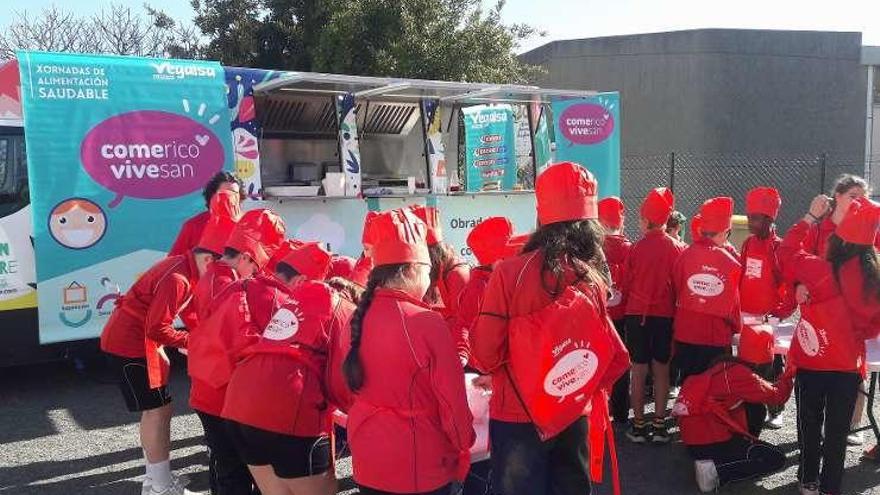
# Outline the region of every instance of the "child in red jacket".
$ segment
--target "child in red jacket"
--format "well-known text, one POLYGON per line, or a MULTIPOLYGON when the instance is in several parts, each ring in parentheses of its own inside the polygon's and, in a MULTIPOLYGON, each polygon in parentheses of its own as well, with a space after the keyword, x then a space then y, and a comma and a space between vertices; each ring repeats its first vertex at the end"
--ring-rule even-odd
MULTIPOLYGON (((776 233, 774 224, 782 202, 778 191, 771 187, 756 187, 746 194, 746 210, 750 235, 743 243, 740 258, 743 272, 740 282, 741 308, 743 313, 765 320, 771 317, 782 319, 789 317, 796 307, 793 287, 784 280, 777 253, 782 240, 776 233)), ((754 332, 755 326, 743 326, 738 351, 739 356, 752 363, 765 379, 772 380, 781 373, 784 363, 781 355, 774 355, 772 327, 768 336, 765 332, 754 332), (766 353, 769 335, 769 355, 766 353), (751 350, 752 345, 758 346, 751 350)), ((752 432, 761 424, 773 429, 782 428, 781 417, 783 406, 767 408, 762 404, 755 404, 748 407, 752 432), (766 423, 761 419, 768 414, 766 423)), ((761 326, 762 331, 769 328, 761 326)))
POLYGON ((475 439, 472 416, 468 407, 464 385, 464 373, 444 319, 422 301, 430 284, 430 258, 425 240, 425 226, 408 208, 379 213, 370 223, 371 255, 374 264, 366 288, 350 324, 350 350, 343 367, 349 387, 355 395, 347 419, 348 439, 352 451, 353 476, 362 494, 405 494, 426 493, 449 494, 454 481, 464 479, 469 466, 469 450, 475 439))
POLYGON ((498 264, 491 275, 478 320, 470 335, 474 362, 493 377, 490 406, 490 432, 493 492, 503 495, 554 493, 561 495, 581 495, 590 493, 590 480, 602 474, 588 468, 586 409, 593 409, 589 415, 591 439, 589 455, 600 456, 607 424, 607 392, 628 367, 628 356, 607 315, 606 301, 608 282, 600 273, 604 266, 596 200, 597 183, 588 170, 572 162, 550 165, 536 180, 538 227, 521 253, 498 264))
MULTIPOLYGON (((622 291, 627 259, 632 248, 632 243, 624 234, 625 207, 620 198, 612 196, 601 200, 598 204, 599 220, 605 232, 603 250, 611 277, 611 294, 608 300, 608 311, 616 329, 622 340, 626 341, 625 324, 626 294, 622 291)), ((610 407, 613 419, 619 423, 625 423, 628 419, 630 405, 629 400, 629 373, 624 373, 615 384, 611 396, 611 403, 610 407)))
POLYGON ((177 237, 168 252, 168 256, 174 256, 191 252, 197 245, 207 224, 210 217, 210 209, 214 196, 220 191, 230 191, 241 199, 241 183, 233 174, 227 171, 222 171, 214 175, 203 188, 203 196, 208 210, 198 213, 184 222, 177 237))
POLYGON ((451 327, 454 341, 463 366, 467 366, 471 359, 469 339, 469 333, 477 318, 486 288, 495 263, 507 257, 508 243, 513 234, 513 225, 506 217, 491 217, 484 220, 471 230, 467 238, 467 243, 480 265, 470 271, 470 279, 459 295, 458 312, 451 327))
POLYGON ((730 354, 733 334, 739 333, 742 324, 739 297, 739 280, 741 273, 741 266, 738 260, 724 247, 732 226, 733 200, 727 196, 707 200, 700 208, 701 226, 699 238, 681 254, 674 267, 673 282, 676 294, 676 307, 674 325, 675 361, 683 379, 706 370, 710 362, 721 355, 730 354))
POLYGON ((225 418, 237 448, 263 493, 281 493, 315 495, 335 494, 336 485, 332 470, 332 457, 329 436, 331 406, 327 395, 326 368, 331 335, 349 322, 339 316, 339 304, 343 302, 330 287, 320 282, 327 276, 331 255, 317 243, 305 243, 292 251, 280 262, 277 269, 289 279, 291 287, 288 300, 277 310, 257 341, 243 352, 229 382, 222 414, 225 418))
POLYGON ((632 427, 626 433, 628 438, 635 443, 644 443, 650 441, 666 444, 670 439, 666 424, 666 406, 669 389, 669 365, 672 349, 672 320, 675 310, 675 295, 672 288, 672 270, 675 262, 686 246, 665 233, 666 222, 674 209, 674 196, 668 188, 656 188, 649 192, 641 208, 640 226, 645 235, 634 244, 627 259, 624 276, 623 291, 626 295, 626 341, 632 361, 631 386, 630 399, 634 415, 632 427), (655 419, 651 425, 644 418, 645 389, 649 368, 654 378, 655 419))
POLYGON ((785 275, 791 282, 803 285, 805 293, 799 296, 801 315, 789 353, 789 361, 798 367, 796 390, 798 398, 798 440, 801 454, 799 476, 802 494, 841 494, 847 436, 865 366, 865 339, 875 338, 880 327, 880 275, 877 270, 878 260, 875 244, 880 220, 880 206, 866 199, 854 199, 828 239, 828 246, 825 258, 809 254, 804 248, 812 225, 829 212, 830 199, 819 195, 813 201, 804 219, 789 230, 779 251, 785 275))
POLYGON ((746 363, 731 357, 721 357, 707 370, 686 379, 672 413, 678 417, 682 441, 695 461, 696 480, 700 490, 705 493, 713 492, 728 483, 762 476, 783 469, 786 455, 776 447, 756 439, 748 430, 744 402, 757 403, 781 404, 787 401, 791 393, 794 374, 790 372, 776 384, 764 380, 746 363))

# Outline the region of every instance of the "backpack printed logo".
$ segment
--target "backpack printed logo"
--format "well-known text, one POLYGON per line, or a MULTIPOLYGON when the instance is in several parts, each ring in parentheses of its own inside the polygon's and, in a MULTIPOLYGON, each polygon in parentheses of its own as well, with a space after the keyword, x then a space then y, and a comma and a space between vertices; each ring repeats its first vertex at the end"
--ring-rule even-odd
POLYGON ((687 285, 690 291, 698 296, 707 297, 715 297, 723 293, 725 287, 723 281, 715 275, 707 273, 697 273, 688 278, 687 285))
POLYGON ((585 387, 594 376, 598 368, 598 357, 590 349, 576 349, 571 351, 558 360, 551 370, 546 374, 544 382, 544 390, 548 395, 559 397, 560 403, 569 395, 585 387))
POLYGON ((296 334, 299 328, 299 319, 296 313, 288 308, 280 308, 275 314, 263 333, 263 337, 269 340, 280 341, 288 340, 296 334))
POLYGON ((801 318, 796 331, 798 342, 804 354, 810 357, 814 357, 818 355, 821 350, 818 332, 816 330, 806 319, 801 318))

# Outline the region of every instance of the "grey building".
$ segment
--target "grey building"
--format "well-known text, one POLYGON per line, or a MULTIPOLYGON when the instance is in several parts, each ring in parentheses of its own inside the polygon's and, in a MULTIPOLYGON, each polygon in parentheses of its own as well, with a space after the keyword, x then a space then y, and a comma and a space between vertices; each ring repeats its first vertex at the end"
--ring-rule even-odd
POLYGON ((779 187, 788 201, 779 224, 787 226, 814 194, 826 189, 841 171, 864 173, 867 158, 866 147, 871 112, 866 111, 868 77, 860 33, 711 29, 554 41, 521 55, 523 61, 545 67, 546 73, 537 83, 544 86, 575 89, 616 90, 621 93, 623 175, 624 200, 637 201, 649 186, 673 185, 684 213, 692 213, 706 196, 731 194, 741 206, 746 189, 763 183, 779 187))

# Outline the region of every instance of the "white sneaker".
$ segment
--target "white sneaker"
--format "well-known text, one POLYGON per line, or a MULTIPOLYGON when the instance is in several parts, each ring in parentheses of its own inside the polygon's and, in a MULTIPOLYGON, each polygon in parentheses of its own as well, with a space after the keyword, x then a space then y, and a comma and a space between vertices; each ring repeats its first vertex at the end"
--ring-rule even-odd
POLYGON ((801 483, 799 486, 799 490, 801 495, 820 495, 817 483, 811 482, 813 483, 801 483))
POLYGON ((857 432, 847 435, 847 444, 851 446, 860 446, 864 444, 864 437, 862 432, 857 432))
POLYGON ((676 386, 674 386, 669 389, 669 393, 668 396, 670 399, 674 399, 678 397, 680 391, 680 387, 676 386))
POLYGON ((695 463, 695 474, 697 484, 701 492, 706 493, 713 492, 718 489, 720 483, 716 467, 712 460, 697 460, 695 463))
POLYGON ((163 490, 159 490, 154 487, 151 487, 149 493, 151 495, 198 495, 198 493, 193 491, 188 490, 180 483, 179 479, 175 479, 171 484, 163 490))
MULTIPOLYGON (((184 474, 180 475, 173 473, 171 475, 172 485, 177 484, 183 487, 187 486, 191 482, 188 476, 184 474)), ((142 495, 150 495, 152 486, 152 480, 149 478, 145 478, 142 485, 142 495)))
POLYGON ((776 416, 768 418, 765 422, 764 425, 767 429, 778 430, 783 428, 783 422, 781 414, 776 416))

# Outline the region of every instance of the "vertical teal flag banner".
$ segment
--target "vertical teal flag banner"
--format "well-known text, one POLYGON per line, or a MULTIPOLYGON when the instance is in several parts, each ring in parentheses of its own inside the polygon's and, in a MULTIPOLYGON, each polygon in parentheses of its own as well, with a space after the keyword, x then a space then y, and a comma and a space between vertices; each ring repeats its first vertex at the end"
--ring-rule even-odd
POLYGON ((515 120, 512 108, 508 105, 478 105, 463 109, 466 142, 465 155, 466 174, 465 182, 467 192, 512 190, 517 181, 515 120))
POLYGON ((586 98, 556 100, 552 104, 556 144, 555 161, 569 161, 578 163, 590 170, 598 180, 600 197, 620 196, 620 134, 621 126, 619 93, 613 92, 586 98))
POLYGON ((205 207, 200 191, 213 174, 232 166, 232 146, 224 72, 218 63, 195 61, 27 52, 19 52, 30 192, 33 210, 34 244, 36 254, 38 303, 41 344, 98 337, 120 291, 125 291, 135 278, 166 253, 184 220, 205 207))

